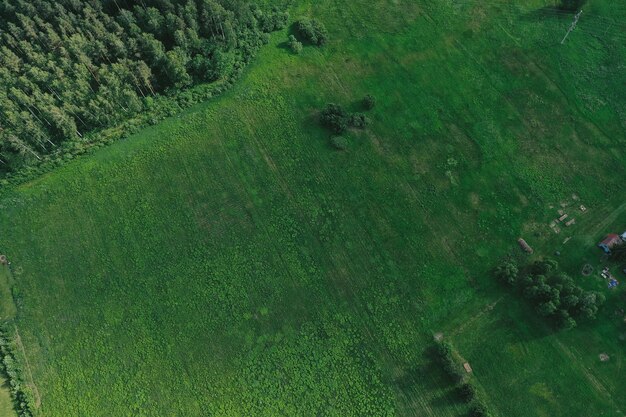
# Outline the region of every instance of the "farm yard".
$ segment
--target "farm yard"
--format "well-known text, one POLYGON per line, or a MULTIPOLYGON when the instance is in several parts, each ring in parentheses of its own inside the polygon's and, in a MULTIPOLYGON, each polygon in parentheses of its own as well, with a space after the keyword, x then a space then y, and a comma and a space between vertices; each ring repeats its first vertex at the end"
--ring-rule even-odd
POLYGON ((589 1, 578 27, 563 45, 559 43, 573 20, 572 13, 556 12, 552 1, 509 2, 366 0, 264 1, 289 7, 291 17, 314 16, 329 30, 324 47, 305 45, 298 55, 285 46, 292 27, 274 33, 232 90, 23 184, 4 186, 0 193, 0 251, 11 263, 12 276, 2 268, 0 300, 16 299, 17 317, 10 301, 0 306, 19 333, 20 349, 16 349, 34 416, 402 416, 467 417, 468 409, 431 353, 434 338, 449 342, 493 417, 626 416, 626 285, 609 289, 601 273, 607 267, 620 282, 626 279, 619 266, 611 264, 598 244, 608 234, 626 231, 626 77, 625 6, 606 0, 589 1), (608 298, 595 321, 583 322, 570 331, 555 331, 493 278, 492 269, 507 256, 524 262, 551 256, 583 288, 602 292, 608 298), (345 129, 341 150, 330 142, 331 132, 319 124, 319 113, 330 102, 360 113, 366 94, 376 98, 367 127, 345 129), (520 236, 532 249, 532 255, 519 249, 520 236))

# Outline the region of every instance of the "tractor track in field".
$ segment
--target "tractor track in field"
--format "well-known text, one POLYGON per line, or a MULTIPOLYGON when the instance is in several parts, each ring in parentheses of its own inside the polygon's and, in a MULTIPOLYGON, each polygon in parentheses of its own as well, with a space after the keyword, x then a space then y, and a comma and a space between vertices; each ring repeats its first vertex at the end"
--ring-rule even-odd
MULTIPOLYGON (((607 215, 606 215, 604 219, 591 229, 589 233, 594 236, 600 234, 605 229, 607 233, 610 231, 606 230, 612 223, 616 221, 619 216, 626 211, 626 202, 619 206, 607 215)), ((622 233, 622 230, 618 231, 622 233)))
POLYGON ((594 387, 596 391, 607 399, 611 404, 615 408, 617 408, 612 395, 606 387, 590 370, 580 363, 580 358, 567 346, 556 337, 554 345, 566 355, 571 360, 572 364, 580 364, 575 368, 579 369, 591 386, 594 387))

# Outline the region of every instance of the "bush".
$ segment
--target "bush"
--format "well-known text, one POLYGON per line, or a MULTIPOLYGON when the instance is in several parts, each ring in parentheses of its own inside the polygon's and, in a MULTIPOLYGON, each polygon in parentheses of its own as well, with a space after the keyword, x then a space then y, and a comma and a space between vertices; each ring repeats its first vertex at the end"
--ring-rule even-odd
POLYGON ((436 345, 436 352, 439 358, 444 360, 452 356, 452 347, 450 343, 444 341, 442 342, 438 342, 436 345))
POLYGON ((468 403, 475 399, 477 394, 476 392, 476 388, 471 384, 467 382, 463 384, 462 384, 459 389, 459 395, 463 401, 467 402, 468 403))
POLYGON ((470 408, 469 415, 471 417, 487 417, 491 416, 488 409, 487 408, 484 404, 479 402, 475 402, 470 408))
POLYGON ((324 45, 327 41, 327 31, 324 25, 316 19, 302 18, 296 24, 296 29, 299 36, 308 43, 320 46, 324 45))
POLYGON ((367 110, 372 110, 375 106, 376 105, 376 101, 375 97, 370 94, 369 94, 365 96, 363 100, 363 107, 367 110))
POLYGON ((343 133, 348 127, 363 129, 369 125, 370 121, 367 116, 361 113, 356 113, 350 114, 341 106, 336 104, 330 103, 322 110, 320 118, 322 124, 336 133, 339 134, 343 133))
POLYGON ((302 43, 297 40, 294 35, 290 35, 289 38, 289 46, 292 52, 296 54, 300 54, 302 51, 303 47, 302 43))
POLYGON ((496 268, 495 273, 496 276, 500 281, 509 285, 514 285, 517 279, 519 271, 517 265, 512 261, 506 261, 496 268))
POLYGON ((349 125, 353 127, 362 129, 366 127, 369 123, 369 120, 364 114, 360 113, 355 113, 349 116, 349 125))
POLYGON ((336 149, 342 151, 347 149, 347 145, 348 145, 346 138, 342 136, 332 136, 330 140, 331 145, 336 149))
POLYGON ((335 132, 339 134, 343 132, 347 129, 348 125, 348 114, 341 106, 336 104, 330 103, 326 107, 321 113, 321 120, 322 124, 335 132))

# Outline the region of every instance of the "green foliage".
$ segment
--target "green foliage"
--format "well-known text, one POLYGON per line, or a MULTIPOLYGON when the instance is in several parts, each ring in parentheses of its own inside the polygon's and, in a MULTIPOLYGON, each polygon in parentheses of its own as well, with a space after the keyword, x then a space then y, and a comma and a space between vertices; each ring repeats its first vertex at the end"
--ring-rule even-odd
POLYGON ((369 120, 363 113, 348 113, 341 105, 330 103, 321 111, 320 120, 323 125, 337 134, 341 134, 349 127, 360 129, 363 129, 369 125, 369 120))
POLYGON ((348 127, 348 123, 350 115, 342 106, 334 103, 329 103, 322 111, 320 117, 321 123, 326 127, 338 134, 343 133, 348 127))
MULTIPOLYGON (((560 39, 562 26, 553 19, 529 22, 525 17, 538 3, 512 4, 510 21, 501 20, 501 7, 486 3, 481 8, 480 35, 466 30, 472 5, 402 1, 402 7, 389 7, 389 1, 293 2, 298 13, 312 12, 333 28, 333 48, 296 59, 271 46, 234 88, 219 81, 206 91, 201 84, 167 102, 154 96, 158 125, 82 158, 86 143, 71 141, 68 157, 74 161, 21 188, 2 184, 0 248, 25 268, 17 281, 24 304, 20 327, 38 387, 43 393, 42 413, 47 417, 88 416, 308 416, 349 417, 421 415, 460 417, 465 408, 423 352, 434 329, 450 335, 459 351, 472 360, 477 384, 501 417, 600 415, 626 409, 626 383, 617 360, 597 364, 598 352, 622 352, 624 325, 611 318, 553 338, 508 296, 492 310, 486 309, 503 295, 486 274, 521 230, 545 216, 547 204, 576 191, 591 209, 573 233, 581 238, 566 244, 561 263, 597 255, 593 237, 585 234, 623 203, 623 148, 607 145, 607 137, 624 135, 620 120, 623 46, 610 37, 581 36, 565 48, 543 48, 546 39, 560 39), (371 133, 348 158, 327 154, 329 133, 310 123, 311 111, 330 101, 352 102, 350 94, 368 91, 377 96, 379 112, 371 133), (229 88, 229 93, 181 114, 177 105, 219 94, 229 88), (441 166, 454 171, 459 186, 443 183, 441 166), (587 109, 584 97, 602 100, 597 114, 587 109), (590 371, 602 383, 600 387, 587 377, 590 371)), ((534 244, 538 252, 565 237, 541 235, 534 244)), ((144 121, 132 121, 124 129, 137 130, 144 121)), ((601 286, 603 282, 582 278, 584 285, 601 286)), ((286 39, 280 34, 271 39, 277 45, 286 39)), ((608 294, 617 302, 621 289, 608 294)))
POLYGON ((467 402, 471 402, 476 398, 477 394, 476 388, 473 384, 469 382, 464 382, 459 388, 459 395, 463 401, 467 402))
POLYGON ((330 142, 333 147, 334 148, 342 151, 347 149, 348 145, 347 139, 343 136, 335 135, 331 137, 330 142))
POLYGON ((619 263, 626 262, 626 244, 623 243, 612 248, 611 251, 609 259, 612 263, 613 262, 619 263))
POLYGON ((577 11, 581 9, 587 1, 588 0, 561 0, 559 7, 562 9, 570 11, 577 11))
POLYGON ((368 126, 370 122, 368 118, 364 114, 360 113, 354 113, 350 115, 348 123, 350 126, 359 129, 363 129, 368 126))
POLYGON ((490 417, 491 415, 487 407, 484 403, 480 402, 474 402, 470 407, 469 413, 469 417, 490 417))
POLYGON ((328 33, 324 25, 316 19, 307 18, 305 17, 297 21, 295 25, 299 37, 309 44, 320 46, 324 45, 328 39, 328 33))
POLYGON ((438 361, 442 368, 451 380, 455 383, 463 382, 466 378, 466 374, 456 359, 455 356, 452 345, 448 342, 444 341, 438 341, 435 345, 435 351, 438 361))
POLYGON ((32 417, 31 404, 31 400, 24 383, 22 377, 23 372, 16 359, 14 353, 14 348, 9 339, 9 330, 5 322, 0 325, 0 356, 1 358, 0 371, 5 375, 9 382, 9 386, 16 410, 19 417, 32 417))
POLYGON ((435 347, 438 358, 443 361, 447 360, 447 358, 451 358, 453 354, 453 350, 452 346, 449 342, 445 341, 442 341, 435 344, 435 347))
POLYGON ((303 47, 302 43, 298 41, 296 37, 294 35, 290 35, 289 38, 289 46, 291 50, 294 54, 299 54, 303 51, 303 47))
POLYGON ((260 23, 260 27, 262 31, 267 33, 276 31, 284 29, 286 27, 289 20, 289 13, 280 9, 276 6, 272 7, 270 12, 265 12, 261 9, 253 5, 253 8, 255 12, 255 16, 260 23))
POLYGON ((148 102, 153 96, 165 93, 172 95, 192 85, 233 78, 267 40, 267 33, 286 27, 288 15, 274 7, 267 11, 242 1, 218 0, 145 0, 139 5, 123 1, 96 0, 86 3, 39 0, 35 4, 20 0, 0 3, 0 94, 0 174, 14 172, 24 167, 45 163, 52 157, 64 158, 68 152, 67 146, 81 146, 88 134, 107 127, 116 126, 121 130, 125 122, 148 107, 148 102))
POLYGON ((365 110, 372 110, 376 105, 376 100, 374 96, 370 94, 368 94, 364 97, 363 102, 363 106, 365 110))
POLYGON ((533 263, 525 268, 523 278, 518 278, 519 269, 512 261, 506 261, 495 269, 496 278, 510 285, 516 285, 523 296, 531 302, 540 316, 548 318, 559 327, 565 329, 570 329, 576 326, 576 319, 583 319, 590 320, 595 318, 599 308, 605 301, 605 296, 594 291, 586 291, 576 284, 571 277, 560 271, 558 263, 550 259, 544 259, 533 263))
POLYGON ((518 277, 519 270, 517 265, 514 261, 510 260, 506 260, 500 265, 496 269, 494 273, 497 279, 506 284, 511 285, 515 285, 518 277))

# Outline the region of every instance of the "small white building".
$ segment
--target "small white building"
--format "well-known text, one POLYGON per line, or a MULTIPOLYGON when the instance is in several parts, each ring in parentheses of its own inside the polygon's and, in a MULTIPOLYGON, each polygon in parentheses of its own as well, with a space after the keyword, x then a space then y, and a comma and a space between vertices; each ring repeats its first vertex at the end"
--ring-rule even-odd
POLYGON ((625 242, 626 242, 626 231, 620 235, 621 239, 625 242))

